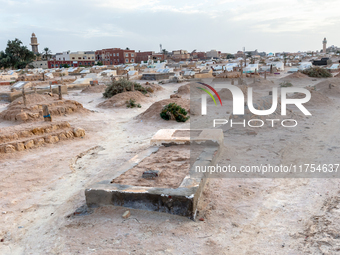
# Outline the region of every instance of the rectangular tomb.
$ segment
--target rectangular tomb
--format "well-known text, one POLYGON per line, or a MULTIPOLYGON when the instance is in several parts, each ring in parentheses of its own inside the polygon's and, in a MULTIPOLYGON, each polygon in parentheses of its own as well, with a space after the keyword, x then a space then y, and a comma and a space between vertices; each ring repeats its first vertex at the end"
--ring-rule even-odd
MULTIPOLYGON (((214 164, 219 152, 220 146, 216 141, 216 137, 223 136, 222 130, 210 130, 213 138, 214 143, 205 143, 201 140, 197 146, 193 146, 194 138, 191 144, 179 142, 178 144, 173 141, 165 142, 162 138, 162 145, 152 146, 146 150, 140 153, 121 166, 113 179, 100 182, 86 189, 85 191, 87 206, 94 207, 102 205, 115 205, 138 209, 162 212, 184 216, 194 219, 196 214, 198 200, 203 190, 206 180, 205 173, 194 173, 194 165, 207 166, 214 164)), ((167 132, 183 138, 187 138, 188 130, 175 130, 172 132, 167 132)), ((153 144, 157 139, 157 134, 152 138, 153 144)), ((203 131, 196 131, 195 133, 198 137, 203 131)))

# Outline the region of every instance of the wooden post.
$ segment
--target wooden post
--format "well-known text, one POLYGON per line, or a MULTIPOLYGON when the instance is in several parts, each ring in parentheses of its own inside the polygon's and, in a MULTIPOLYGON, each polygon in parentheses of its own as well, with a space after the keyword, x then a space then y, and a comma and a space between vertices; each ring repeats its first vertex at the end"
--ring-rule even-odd
POLYGON ((52 119, 49 112, 48 107, 47 105, 43 105, 43 113, 44 121, 50 121, 51 123, 52 119))
POLYGON ((267 77, 267 71, 265 71, 264 76, 265 81, 267 77))
POLYGON ((274 66, 270 65, 270 72, 272 75, 273 71, 273 67, 274 66))
POLYGON ((129 80, 129 73, 127 73, 127 80, 129 80))
POLYGON ((243 68, 241 68, 241 73, 240 77, 243 77, 243 68))
POLYGON ((43 73, 43 81, 45 81, 45 73, 43 73))
POLYGON ((50 92, 52 95, 52 82, 49 83, 50 87, 50 92))
POLYGON ((232 85, 234 85, 234 79, 232 77, 231 84, 232 85))
POLYGON ((59 100, 62 100, 62 94, 61 85, 58 86, 59 90, 59 100))
POLYGON ((256 81, 256 77, 257 76, 253 75, 253 82, 255 85, 256 81))
POLYGON ((22 89, 22 94, 24 106, 26 106, 27 103, 26 98, 24 87, 22 89))

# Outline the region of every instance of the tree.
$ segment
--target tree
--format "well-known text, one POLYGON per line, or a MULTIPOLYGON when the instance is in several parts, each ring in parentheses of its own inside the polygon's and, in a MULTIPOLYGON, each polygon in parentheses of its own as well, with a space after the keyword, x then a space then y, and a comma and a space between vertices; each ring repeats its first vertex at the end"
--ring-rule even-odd
POLYGON ((165 49, 162 49, 162 53, 165 55, 169 54, 167 53, 169 52, 165 49))
POLYGON ((128 46, 126 49, 126 50, 130 50, 128 46))
POLYGON ((51 50, 47 47, 45 48, 44 49, 43 56, 45 60, 49 60, 51 56, 51 52, 52 54, 51 50))
POLYGON ((7 46, 5 50, 0 52, 0 68, 5 68, 20 69, 24 68, 36 58, 35 54, 31 51, 25 46, 24 46, 20 40, 16 38, 16 39, 11 41, 11 40, 8 41, 7 46))

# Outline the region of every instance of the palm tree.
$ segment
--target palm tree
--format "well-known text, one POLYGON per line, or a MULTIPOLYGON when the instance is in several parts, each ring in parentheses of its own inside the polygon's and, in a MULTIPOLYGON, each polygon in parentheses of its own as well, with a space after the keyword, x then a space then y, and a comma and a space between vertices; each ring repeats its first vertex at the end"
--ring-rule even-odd
POLYGON ((50 57, 52 52, 51 51, 47 46, 45 49, 44 47, 44 51, 43 55, 45 59, 45 60, 49 60, 50 57))

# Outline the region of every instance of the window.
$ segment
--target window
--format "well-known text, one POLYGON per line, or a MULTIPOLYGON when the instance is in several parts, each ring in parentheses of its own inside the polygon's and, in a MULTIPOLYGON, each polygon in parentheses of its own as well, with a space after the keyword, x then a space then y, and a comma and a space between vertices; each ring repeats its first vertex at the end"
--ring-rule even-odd
POLYGON ((75 57, 72 57, 72 59, 75 59, 75 57))
POLYGON ((134 55, 135 54, 131 53, 131 57, 134 57, 134 55))
POLYGON ((119 55, 119 53, 117 53, 117 58, 119 55))
POLYGON ((127 59, 125 59, 125 62, 128 63, 130 61, 127 59))
POLYGON ((81 59, 81 57, 78 57, 78 59, 81 59))
POLYGON ((131 59, 132 64, 134 61, 134 59, 131 59))
POLYGON ((125 56, 128 57, 128 53, 126 53, 125 56))
POLYGON ((113 56, 115 56, 115 53, 113 53, 113 56))

